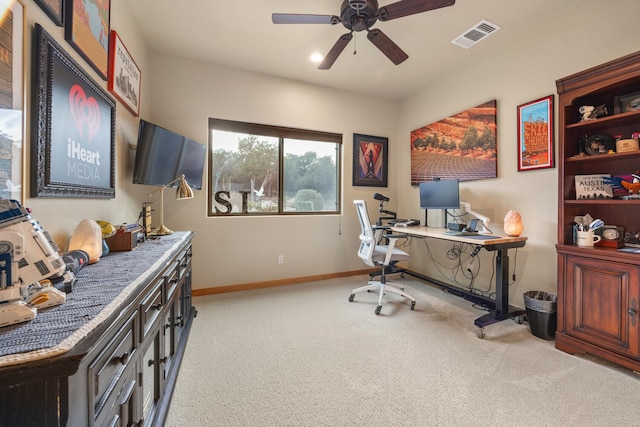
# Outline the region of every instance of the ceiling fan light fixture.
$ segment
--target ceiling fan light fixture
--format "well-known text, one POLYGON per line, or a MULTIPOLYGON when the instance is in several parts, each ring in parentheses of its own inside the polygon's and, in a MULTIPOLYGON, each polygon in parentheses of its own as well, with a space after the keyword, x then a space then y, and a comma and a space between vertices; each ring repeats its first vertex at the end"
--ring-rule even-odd
POLYGON ((309 60, 314 63, 318 63, 322 62, 325 56, 322 54, 318 52, 314 52, 309 56, 309 60))
POLYGON ((354 32, 366 31, 368 39, 386 56, 396 65, 406 60, 409 56, 380 30, 372 27, 379 19, 385 21, 391 20, 432 10, 453 5, 456 0, 398 0, 380 9, 378 5, 378 0, 343 0, 340 10, 340 16, 330 15, 304 14, 286 14, 276 13, 272 14, 272 23, 277 24, 329 24, 334 25, 340 22, 350 32, 340 36, 328 53, 320 63, 317 69, 328 70, 351 40, 354 32))

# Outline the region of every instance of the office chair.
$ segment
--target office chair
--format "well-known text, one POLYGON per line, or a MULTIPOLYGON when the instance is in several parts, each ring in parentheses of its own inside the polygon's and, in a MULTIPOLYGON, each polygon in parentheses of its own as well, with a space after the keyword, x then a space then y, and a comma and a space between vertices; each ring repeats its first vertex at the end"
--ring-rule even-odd
MULTIPOLYGON (((374 193, 373 198, 379 201, 379 213, 385 216, 379 216, 376 222, 376 226, 391 225, 393 225, 397 219, 397 213, 386 209, 384 205, 390 199, 379 193, 374 193)), ((391 274, 400 274, 402 278, 407 269, 397 268, 397 261, 393 261, 389 266, 384 268, 384 273, 388 275, 391 274)), ((381 239, 378 243, 384 242, 388 244, 388 239, 383 238, 385 234, 392 234, 392 230, 388 229, 381 235, 381 239)), ((382 271, 376 271, 369 273, 371 279, 381 275, 382 271)))
POLYGON ((378 305, 375 310, 376 315, 380 314, 382 307, 382 300, 385 292, 391 292, 407 298, 411 301, 411 310, 414 310, 415 304, 415 298, 404 292, 404 290, 396 286, 392 283, 387 283, 385 270, 392 262, 403 261, 407 261, 411 258, 407 253, 399 249, 395 248, 395 241, 404 236, 389 234, 385 236, 389 243, 387 245, 377 244, 380 238, 379 234, 385 229, 390 228, 376 226, 375 231, 370 222, 365 200, 354 200, 359 221, 361 226, 360 243, 358 255, 367 265, 381 268, 380 280, 370 280, 367 285, 354 289, 349 297, 349 301, 353 303, 356 292, 379 290, 379 298, 378 305))

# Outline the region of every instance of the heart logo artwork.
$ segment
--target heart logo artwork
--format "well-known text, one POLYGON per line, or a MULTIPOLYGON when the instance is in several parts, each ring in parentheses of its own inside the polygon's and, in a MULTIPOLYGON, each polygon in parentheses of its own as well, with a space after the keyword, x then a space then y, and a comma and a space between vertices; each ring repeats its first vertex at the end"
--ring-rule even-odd
POLYGON ((84 129, 86 128, 88 132, 87 138, 90 142, 98 131, 100 126, 100 117, 99 106, 95 98, 87 96, 84 90, 81 86, 76 84, 71 87, 69 94, 69 101, 71 114, 81 138, 84 138, 84 129))

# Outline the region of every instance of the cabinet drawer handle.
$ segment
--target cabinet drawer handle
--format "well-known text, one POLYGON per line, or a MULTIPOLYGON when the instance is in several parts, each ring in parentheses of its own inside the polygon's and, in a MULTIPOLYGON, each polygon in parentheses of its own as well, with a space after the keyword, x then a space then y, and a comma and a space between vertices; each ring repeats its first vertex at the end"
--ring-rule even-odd
POLYGON ((164 357, 160 359, 160 363, 164 363, 163 364, 167 362, 168 358, 166 355, 165 357, 164 357))
POLYGON ((636 324, 636 319, 637 313, 638 313, 636 309, 632 308, 628 310, 629 315, 631 316, 631 320, 632 326, 635 326, 636 324))
POLYGON ((147 363, 149 367, 153 366, 155 362, 154 359, 149 359, 147 363))
POLYGON ((154 310, 158 310, 159 311, 163 308, 163 304, 161 303, 160 303, 150 306, 150 309, 154 310))
POLYGON ((116 357, 116 361, 121 364, 125 366, 127 362, 129 357, 129 353, 127 352, 126 352, 119 357, 116 357))
POLYGON ((175 321, 174 326, 178 327, 181 326, 182 320, 183 320, 183 316, 181 315, 176 317, 176 323, 175 321))

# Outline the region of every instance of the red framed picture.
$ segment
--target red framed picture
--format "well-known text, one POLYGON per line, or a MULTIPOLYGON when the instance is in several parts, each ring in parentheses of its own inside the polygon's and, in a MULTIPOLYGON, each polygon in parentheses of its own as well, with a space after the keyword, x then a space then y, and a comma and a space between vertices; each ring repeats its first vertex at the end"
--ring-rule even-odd
POLYGON ((108 90, 136 116, 139 116, 140 100, 141 78, 141 72, 120 38, 116 31, 112 30, 110 37, 110 48, 108 90))
POLYGON ((524 171, 537 169, 550 168, 554 168, 554 138, 553 115, 553 107, 554 99, 553 94, 545 97, 517 106, 518 134, 518 171, 524 171))

